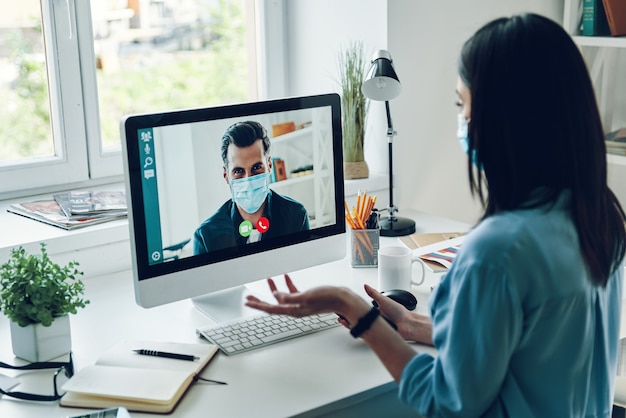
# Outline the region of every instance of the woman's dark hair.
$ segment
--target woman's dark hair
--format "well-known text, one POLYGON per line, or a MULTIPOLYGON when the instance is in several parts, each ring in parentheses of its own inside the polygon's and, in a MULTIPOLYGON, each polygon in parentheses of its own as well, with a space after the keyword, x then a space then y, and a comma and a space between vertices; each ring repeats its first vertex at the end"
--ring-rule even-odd
POLYGON ((626 249, 625 214, 617 199, 607 184, 607 165, 603 131, 592 84, 584 61, 577 47, 561 26, 549 19, 535 14, 523 14, 490 22, 476 32, 463 46, 459 61, 459 76, 471 93, 471 114, 469 126, 469 154, 481 170, 473 170, 471 157, 467 158, 471 194, 478 195, 485 209, 484 218, 502 211, 553 204, 562 191, 570 190, 572 216, 577 230, 582 254, 594 283, 604 285, 622 260, 626 249))
POLYGON ((269 153, 271 142, 267 135, 265 128, 260 123, 253 121, 245 121, 243 122, 238 122, 230 126, 225 132, 222 137, 221 154, 224 166, 228 166, 227 156, 229 144, 233 144, 238 147, 247 147, 251 145, 257 140, 261 139, 263 142, 263 148, 266 155, 269 153))

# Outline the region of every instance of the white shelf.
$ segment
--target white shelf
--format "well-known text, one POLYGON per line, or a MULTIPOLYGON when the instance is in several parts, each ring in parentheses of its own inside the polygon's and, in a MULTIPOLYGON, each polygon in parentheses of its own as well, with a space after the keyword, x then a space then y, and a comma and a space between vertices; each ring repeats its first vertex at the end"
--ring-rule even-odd
POLYGON ((312 125, 304 128, 284 134, 271 138, 272 145, 282 143, 286 141, 292 140, 304 137, 312 132, 312 125))
MULTIPOLYGON (((622 76, 624 59, 626 52, 626 37, 596 36, 580 36, 580 24, 583 11, 583 0, 564 0, 563 11, 563 25, 581 51, 589 69, 589 73, 593 83, 599 110, 603 126, 606 132, 621 128, 624 123, 625 113, 623 97, 625 85, 622 76)), ((626 166, 626 156, 611 154, 607 154, 607 162, 613 165, 626 166)))
POLYGON ((610 164, 625 166, 626 166, 626 156, 622 155, 618 155, 609 153, 607 153, 607 162, 610 164))
MULTIPOLYGON (((305 175, 296 177, 291 177, 287 179, 274 182, 270 184, 270 188, 276 189, 303 182, 315 180, 315 175, 320 173, 313 173, 305 175)), ((328 170, 322 170, 321 176, 328 175, 328 170)))
POLYGON ((599 47, 624 48, 626 48, 626 37, 609 37, 587 36, 572 36, 572 38, 576 44, 580 46, 599 47))

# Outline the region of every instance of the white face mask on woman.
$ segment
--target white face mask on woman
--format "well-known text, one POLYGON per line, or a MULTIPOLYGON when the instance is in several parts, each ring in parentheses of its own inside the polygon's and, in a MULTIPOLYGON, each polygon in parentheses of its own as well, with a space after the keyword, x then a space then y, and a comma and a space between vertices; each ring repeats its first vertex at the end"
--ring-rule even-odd
MULTIPOLYGON (((469 137, 468 128, 470 119, 465 118, 464 114, 458 114, 458 120, 457 137, 460 145, 465 154, 469 154, 469 137)), ((472 153, 472 161, 476 167, 477 165, 476 150, 474 149, 472 153)))

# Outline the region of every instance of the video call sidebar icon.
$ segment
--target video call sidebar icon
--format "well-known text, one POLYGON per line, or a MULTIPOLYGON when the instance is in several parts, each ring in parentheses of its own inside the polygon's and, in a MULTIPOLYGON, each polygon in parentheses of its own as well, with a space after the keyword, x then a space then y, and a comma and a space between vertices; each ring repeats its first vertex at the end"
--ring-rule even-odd
POLYGON ((146 131, 141 132, 141 141, 144 143, 143 148, 144 159, 143 160, 143 174, 145 179, 147 180, 155 177, 155 172, 153 168, 151 168, 154 164, 154 159, 151 154, 152 154, 152 132, 146 131))

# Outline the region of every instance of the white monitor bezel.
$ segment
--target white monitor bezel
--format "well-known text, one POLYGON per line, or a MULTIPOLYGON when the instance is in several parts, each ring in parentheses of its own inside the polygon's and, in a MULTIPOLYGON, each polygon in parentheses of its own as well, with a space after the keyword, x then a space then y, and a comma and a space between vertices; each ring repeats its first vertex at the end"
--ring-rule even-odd
POLYGON ((258 280, 344 258, 347 251, 343 203, 344 198, 341 138, 341 122, 340 99, 335 93, 323 95, 296 97, 219 106, 126 116, 121 124, 126 190, 129 209, 129 226, 135 298, 138 305, 145 307, 153 307, 242 285, 258 280), (209 263, 196 257, 194 261, 188 259, 177 265, 167 263, 152 266, 147 263, 147 251, 145 243, 145 228, 143 210, 142 191, 140 167, 136 142, 138 129, 173 124, 257 114, 329 106, 332 112, 333 148, 333 166, 335 182, 336 222, 333 226, 311 231, 308 237, 301 237, 294 243, 282 243, 278 247, 209 263))

